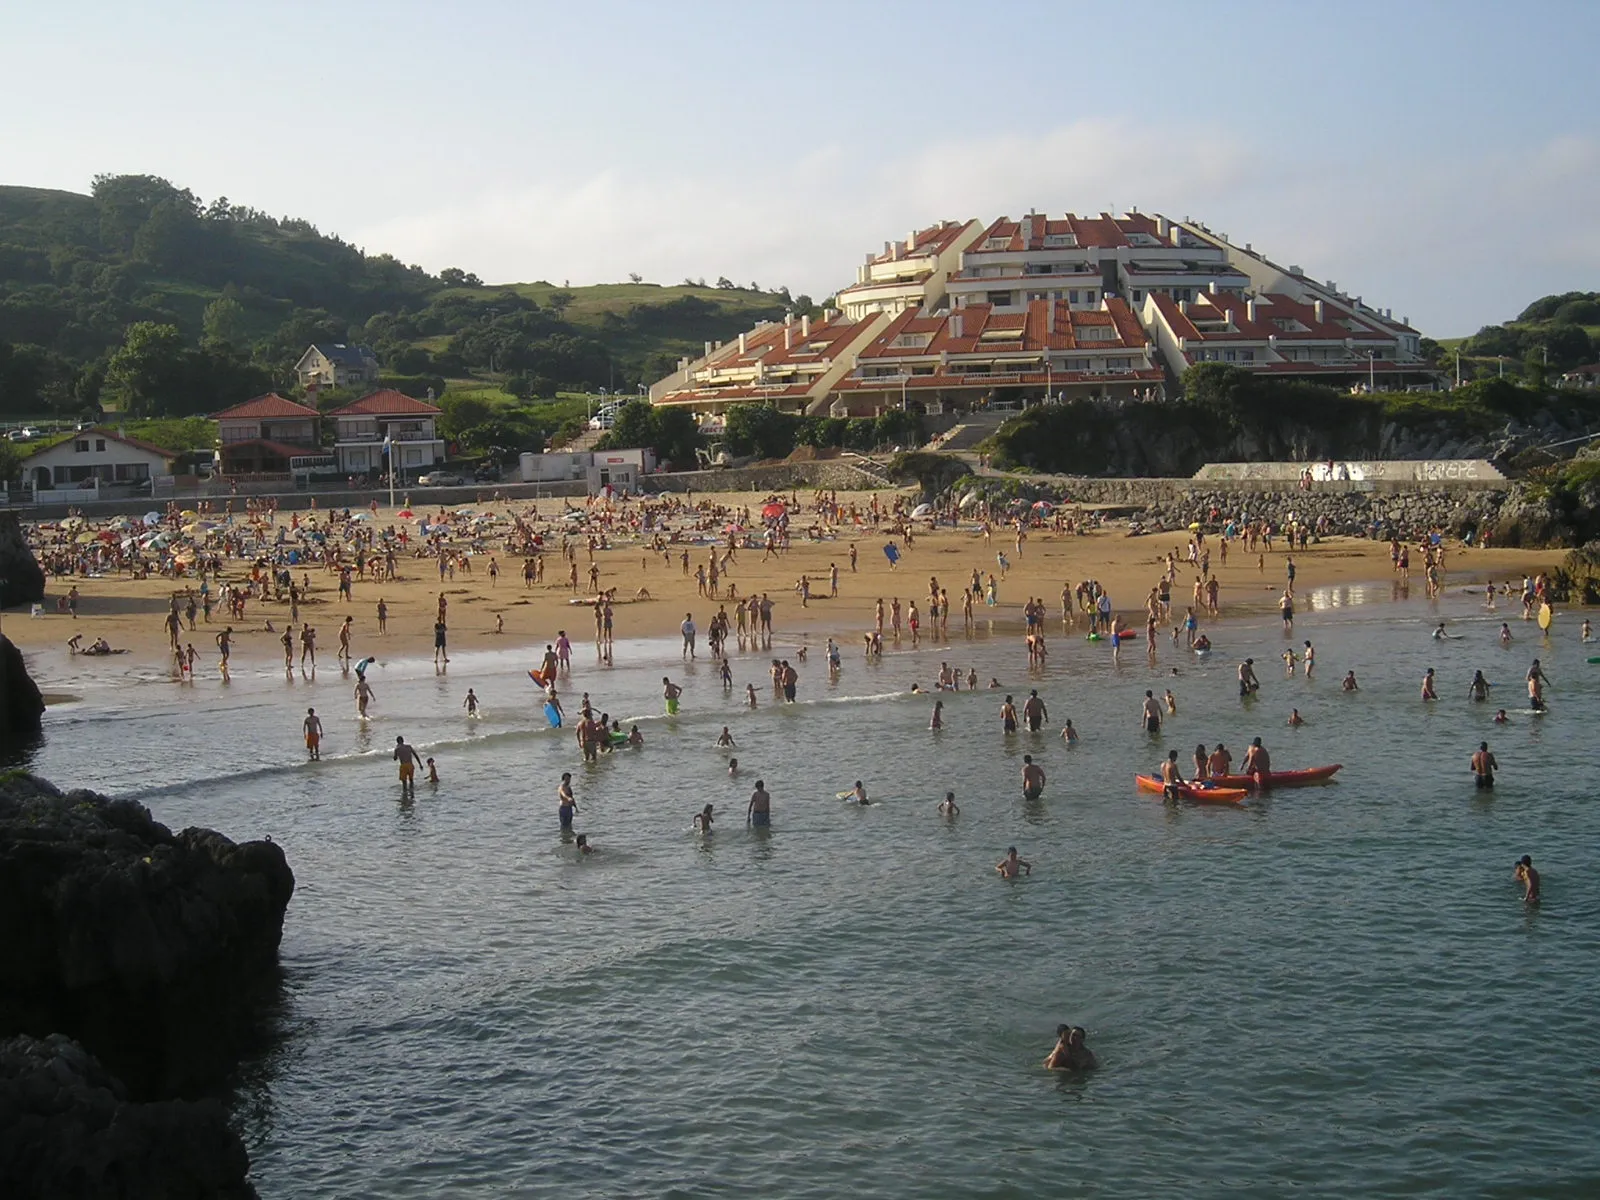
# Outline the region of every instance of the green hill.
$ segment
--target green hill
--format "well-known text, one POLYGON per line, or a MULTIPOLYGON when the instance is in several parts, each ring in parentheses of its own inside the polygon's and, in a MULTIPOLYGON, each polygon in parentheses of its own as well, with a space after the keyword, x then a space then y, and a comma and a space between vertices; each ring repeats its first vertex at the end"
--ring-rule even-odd
POLYGON ((1468 377, 1506 374, 1541 384, 1572 368, 1600 361, 1600 293, 1570 292, 1542 297, 1528 306, 1512 321, 1484 327, 1470 337, 1441 341, 1441 364, 1447 369, 1453 364, 1458 348, 1468 377))
POLYGON ((522 399, 603 388, 629 390, 664 373, 708 338, 724 340, 763 318, 775 318, 807 298, 739 288, 629 283, 567 288, 546 283, 487 285, 457 268, 433 275, 386 254, 370 254, 295 217, 276 217, 221 197, 208 203, 165 180, 147 176, 100 176, 89 194, 0 186, 0 417, 67 415, 105 405, 143 416, 179 416, 212 410, 267 388, 294 391, 293 364, 313 340, 371 345, 394 384, 414 390, 451 381, 499 387, 522 399))

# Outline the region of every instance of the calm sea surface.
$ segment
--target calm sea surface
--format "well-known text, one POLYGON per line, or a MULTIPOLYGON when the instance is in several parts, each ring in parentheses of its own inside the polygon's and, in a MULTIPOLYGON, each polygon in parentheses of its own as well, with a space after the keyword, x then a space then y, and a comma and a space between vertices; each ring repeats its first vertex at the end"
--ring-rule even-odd
POLYGON ((1389 588, 1313 593, 1292 643, 1314 639, 1320 664, 1315 679, 1284 678, 1275 619, 1218 626, 1208 663, 1162 642, 1155 672, 1136 647, 1113 666, 1108 645, 1053 637, 1050 667, 1031 679, 1011 632, 862 661, 853 645, 830 684, 816 638, 801 670, 800 704, 772 703, 765 654, 736 655, 734 693, 660 643, 622 643, 613 670, 594 665, 591 650, 564 691, 569 709, 582 689, 624 721, 638 719, 645 748, 582 766, 569 732, 545 729, 521 656, 465 651, 437 676, 430 663, 374 666, 375 720, 355 722, 348 680, 238 670, 230 687, 138 679, 115 661, 80 665, 41 655, 34 667, 48 688, 81 692, 86 702, 52 710, 35 769, 60 783, 136 796, 172 827, 207 824, 240 839, 268 834, 284 845, 300 884, 286 920, 282 1039, 250 1067, 237 1106, 263 1196, 1592 1196, 1600 1193, 1600 803, 1594 786, 1600 669, 1563 615, 1548 643, 1507 609, 1491 617, 1475 599, 1393 602, 1389 588), (1333 787, 1283 791, 1238 810, 1165 806, 1130 784, 1169 748, 1224 740, 1237 755, 1259 734, 1280 768, 1343 762, 1333 787), (930 695, 941 658, 993 675, 1020 701, 1038 687, 1051 710, 1047 735, 1003 737, 990 690, 945 697, 946 729, 930 732, 930 695), (1058 1022, 1082 1023, 1101 1070, 1063 1078, 1040 1068, 1058 1022), (401 802, 388 751, 398 733, 440 762, 441 785, 419 784, 415 802, 401 802), (555 787, 562 770, 574 770, 580 817, 599 852, 582 862, 557 837, 555 787), (1537 654, 1549 671, 1551 712, 1491 725, 1493 708, 1525 709, 1522 675, 1537 654), (1137 714, 1144 689, 1172 687, 1179 711, 1163 736, 1148 738, 1137 714), (1529 852, 1545 876, 1543 911, 1526 912, 1511 877, 1513 858, 1529 852), (771 832, 749 831, 743 808, 758 774, 775 797, 771 832), (1500 786, 1475 792, 1468 755, 1487 738, 1502 763, 1500 786), (298 722, 313 703, 328 723, 321 764, 305 764, 298 722), (1018 769, 1031 752, 1050 775, 1042 802, 1023 802, 1018 769), (993 866, 1013 843, 1035 868, 1015 884, 996 878, 993 866), (1253 654, 1263 681, 1260 697, 1240 702, 1233 673, 1253 654), (687 684, 682 714, 661 716, 664 672, 687 684), (1488 706, 1466 699, 1473 668, 1498 685, 1488 706), (834 795, 860 778, 880 803, 860 809, 834 795), (717 804, 716 833, 699 839, 690 819, 705 801, 717 804), (732 725, 741 773, 728 779, 721 725, 732 725), (1424 669, 1435 666, 1441 700, 1416 699, 1424 669), (472 685, 487 710, 471 723, 461 714, 472 685), (1071 716, 1083 741, 1075 750, 1054 735, 1071 716), (953 789, 959 819, 939 818, 936 800, 953 789), (1509 650, 1494 640, 1503 615, 1518 638, 1509 650), (742 708, 743 684, 755 682, 761 707, 742 708), (1355 668, 1362 690, 1344 694, 1339 679, 1355 668), (1459 640, 1430 639, 1444 616, 1459 640))

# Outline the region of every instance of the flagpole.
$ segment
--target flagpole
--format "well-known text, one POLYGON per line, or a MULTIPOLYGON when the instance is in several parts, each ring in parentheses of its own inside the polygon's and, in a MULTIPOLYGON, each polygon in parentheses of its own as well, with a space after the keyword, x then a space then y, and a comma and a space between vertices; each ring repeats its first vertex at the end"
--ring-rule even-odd
POLYGON ((388 469, 389 483, 389 506, 392 511, 395 505, 395 475, 392 448, 392 437, 386 433, 383 445, 384 453, 388 469))

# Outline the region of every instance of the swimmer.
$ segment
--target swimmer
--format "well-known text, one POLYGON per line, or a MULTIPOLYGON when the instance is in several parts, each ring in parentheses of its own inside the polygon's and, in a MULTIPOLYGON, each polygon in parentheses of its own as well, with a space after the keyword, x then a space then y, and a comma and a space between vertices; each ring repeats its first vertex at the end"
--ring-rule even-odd
POLYGON ((751 709, 756 709, 758 705, 756 692, 753 684, 747 684, 746 693, 746 699, 747 707, 751 709))
POLYGON ((627 739, 627 746, 638 748, 644 746, 644 740, 641 732, 637 724, 633 724, 630 729, 627 739))
POLYGON ((1512 634, 1507 623, 1503 622, 1498 636, 1500 643, 1504 646, 1509 645, 1513 639, 1512 634))
POLYGON ((1356 679, 1354 670, 1350 670, 1342 681, 1341 686, 1342 690, 1346 692, 1352 692, 1360 690, 1356 679))
POLYGON ((1469 686, 1469 700, 1476 702, 1487 701, 1490 685, 1481 670, 1477 670, 1469 686))
POLYGON ((1243 773, 1260 777, 1270 775, 1271 771, 1270 762, 1270 755, 1264 746, 1260 737, 1255 737, 1247 750, 1242 767, 1243 773))
POLYGON ((1175 715, 1177 710, 1175 697, 1169 687, 1164 694, 1164 702, 1166 710, 1169 715, 1175 715))
POLYGON ((990 690, 996 690, 1002 687, 997 678, 992 677, 987 686, 990 690))
POLYGON ((1497 724, 1510 724, 1506 709, 1498 709, 1493 720, 1497 724))
POLYGON ((419 756, 412 746, 405 743, 403 736, 397 736, 392 758, 398 763, 398 772, 403 794, 414 794, 414 781, 415 769, 419 761, 419 756))
POLYGON ((433 784, 438 784, 440 780, 434 758, 430 757, 426 759, 426 765, 428 772, 428 781, 433 784))
POLYGON ((1013 846, 1008 848, 1007 855, 996 867, 997 872, 1005 879, 1014 879, 1018 877, 1019 872, 1031 875, 1031 863, 1026 860, 1019 859, 1017 848, 1013 846))
POLYGON ((1070 747, 1076 745, 1079 740, 1079 735, 1072 723, 1071 719, 1067 719, 1060 735, 1064 743, 1070 747))
POLYGON ((720 677, 724 690, 731 690, 733 686, 733 679, 729 662, 724 658, 721 667, 720 677))
POLYGON ((1431 635, 1434 640, 1444 640, 1449 639, 1453 636, 1448 634, 1444 623, 1440 623, 1431 635))
POLYGON ((1160 774, 1163 785, 1163 796, 1166 801, 1175 803, 1181 797, 1181 786, 1183 782, 1178 762, 1178 750, 1170 750, 1166 760, 1160 765, 1160 774))
POLYGON ((1292 708, 1291 713, 1287 721, 1288 727, 1297 727, 1301 726, 1305 723, 1304 719, 1299 713, 1297 708, 1292 708))
POLYGON ((368 716, 368 707, 371 701, 375 699, 375 693, 370 684, 364 679, 360 679, 354 690, 354 697, 356 701, 358 710, 358 717, 364 721, 368 716))
POLYGON ((594 853, 594 847, 589 844, 588 838, 588 834, 579 834, 576 838, 576 850, 581 855, 587 855, 594 853))
POLYGON ((1541 882, 1539 872, 1533 867, 1530 855, 1524 855, 1514 866, 1514 879, 1524 885, 1524 902, 1531 905, 1540 903, 1541 894, 1541 882))
POLYGON ((765 789, 763 780, 758 779, 752 792, 747 810, 747 823, 753 827, 770 827, 770 795, 765 789))
POLYGON ((728 726, 724 726, 716 742, 716 746, 720 748, 729 748, 736 747, 736 743, 732 735, 728 726))
POLYGON ((1241 698, 1247 697, 1259 690, 1260 685, 1253 669, 1253 658, 1247 658, 1238 668, 1239 694, 1241 698))
POLYGON ((1082 1028, 1063 1024, 1058 1026, 1056 1045, 1044 1061, 1045 1069, 1069 1071, 1094 1070, 1099 1066, 1094 1053, 1088 1049, 1085 1043, 1085 1032, 1082 1028))
POLYGON ((1593 640, 1591 621, 1587 618, 1582 622, 1581 629, 1581 642, 1588 643, 1593 640))
POLYGON ((859 806, 866 806, 871 803, 864 788, 862 781, 856 780, 851 791, 846 796, 859 806))
POLYGON ((1024 765, 1021 772, 1021 777, 1023 789, 1023 798, 1027 801, 1033 801, 1040 798, 1046 781, 1045 773, 1038 765, 1034 763, 1031 755, 1024 755, 1023 759, 1024 765))
POLYGON ((563 772, 558 789, 558 820, 562 832, 570 832, 577 807, 572 788, 572 776, 570 772, 563 772))
POLYGON ((946 796, 937 807, 939 813, 947 817, 954 817, 959 815, 959 808, 955 800, 955 795, 953 791, 947 791, 946 796))
POLYGON ((1425 701, 1432 701, 1437 699, 1437 694, 1435 686, 1435 669, 1431 667, 1426 669, 1425 675, 1421 685, 1420 698, 1425 701))
POLYGON ((679 700, 683 691, 682 687, 673 683, 669 677, 663 677, 663 696, 667 715, 676 715, 679 710, 679 700))
POLYGON ((706 803, 700 813, 693 818, 693 826, 695 830, 703 835, 711 833, 713 821, 713 807, 712 803, 706 803))
POLYGON ((1150 735, 1160 734, 1162 721, 1161 705, 1154 699, 1152 690, 1146 690, 1141 707, 1140 721, 1143 728, 1150 735))
POLYGON ((728 775, 732 777, 736 776, 738 772, 738 761, 737 757, 731 757, 728 761, 728 775))
POLYGON ((1220 741, 1207 759, 1207 775, 1212 778, 1217 778, 1228 774, 1233 760, 1230 753, 1220 741))
POLYGON ((308 708, 306 717, 303 723, 304 736, 310 759, 315 761, 320 759, 320 743, 322 735, 322 725, 320 719, 316 716, 314 708, 308 708))
POLYGON ((1049 719, 1047 708, 1043 701, 1038 695, 1037 689, 1032 689, 1028 700, 1024 702, 1022 713, 1024 719, 1030 732, 1037 733, 1041 730, 1043 722, 1049 719))
POLYGON ((469 718, 476 718, 480 716, 480 705, 473 689, 469 688, 463 703, 466 713, 469 718))
POLYGON ((1007 695, 999 710, 1004 733, 1008 735, 1017 732, 1018 724, 1017 712, 1014 706, 1012 696, 1007 695))
POLYGON ((1489 750, 1487 742, 1481 742, 1478 749, 1471 757, 1470 765, 1475 779, 1475 786, 1479 789, 1493 789, 1495 781, 1494 774, 1498 767, 1497 759, 1489 750))

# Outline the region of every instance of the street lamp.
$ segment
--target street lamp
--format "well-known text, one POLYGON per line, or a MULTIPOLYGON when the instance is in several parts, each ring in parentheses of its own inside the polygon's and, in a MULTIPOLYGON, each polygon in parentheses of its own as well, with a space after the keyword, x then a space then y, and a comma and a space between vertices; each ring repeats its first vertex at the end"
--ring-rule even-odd
POLYGON ((1370 349, 1366 351, 1369 361, 1369 394, 1375 393, 1375 351, 1370 349))

